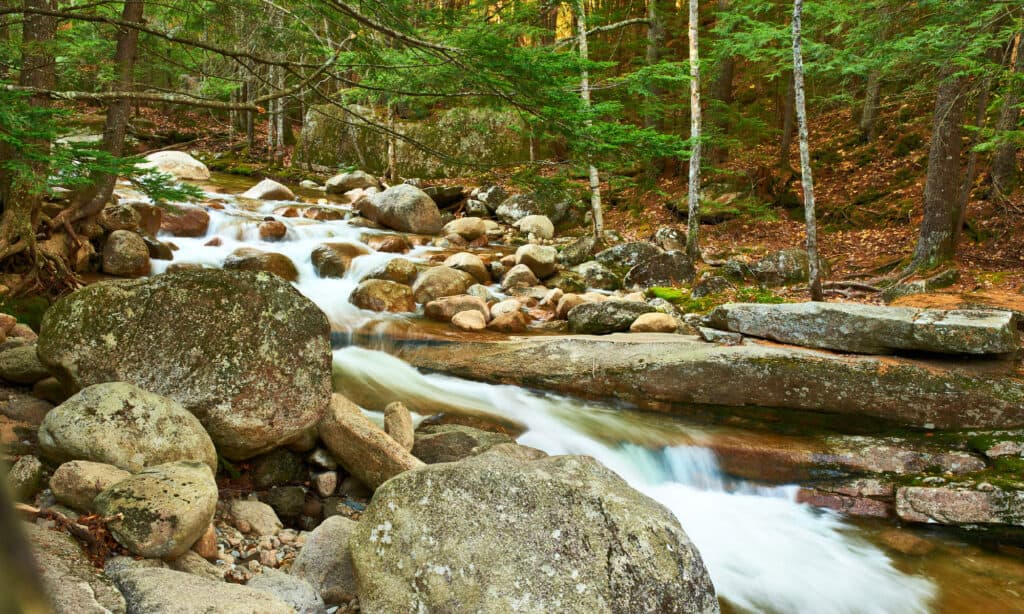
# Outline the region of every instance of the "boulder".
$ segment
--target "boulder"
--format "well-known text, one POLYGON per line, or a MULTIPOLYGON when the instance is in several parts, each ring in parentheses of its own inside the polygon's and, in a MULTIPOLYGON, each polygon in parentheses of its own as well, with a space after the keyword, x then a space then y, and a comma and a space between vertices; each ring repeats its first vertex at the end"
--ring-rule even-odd
POLYGON ((495 211, 509 196, 505 189, 499 185, 483 186, 473 192, 471 196, 482 204, 486 208, 487 212, 493 214, 495 211))
POLYGON ((343 516, 335 515, 327 518, 307 536, 306 543, 297 556, 291 568, 291 574, 310 583, 323 597, 325 602, 331 606, 346 603, 355 596, 356 588, 349 545, 351 537, 359 523, 343 516))
POLYGON ((791 248, 768 254, 750 266, 750 271, 757 281, 769 285, 780 285, 807 282, 809 274, 809 261, 805 249, 791 248))
POLYGON ((285 238, 288 230, 286 225, 278 220, 271 219, 263 221, 259 224, 258 229, 260 239, 264 241, 277 241, 285 238))
POLYGON ((626 275, 622 285, 627 288, 675 287, 690 283, 695 279, 696 271, 693 262, 682 252, 672 251, 657 254, 631 268, 626 275))
POLYGON ((412 262, 403 258, 392 258, 382 265, 367 275, 364 279, 381 279, 407 285, 411 285, 414 281, 419 271, 416 265, 412 262))
POLYGON ((934 523, 946 525, 1007 525, 1024 526, 1024 490, 1007 490, 987 484, 976 486, 910 486, 900 487, 896 493, 896 512, 900 519, 909 522, 934 523))
POLYGON ((655 333, 673 333, 678 330, 679 324, 671 315, 659 312, 641 314, 630 326, 629 331, 636 333, 646 332, 655 333))
POLYGON ((648 242, 639 241, 619 244, 599 252, 596 256, 595 260, 620 276, 625 275, 632 268, 654 257, 664 253, 658 246, 648 242))
POLYGON ((152 153, 146 156, 146 162, 138 165, 142 168, 153 168, 162 172, 172 174, 175 178, 183 180, 205 181, 210 179, 210 172, 206 165, 185 152, 175 151, 164 151, 152 153))
POLYGON ((464 311, 455 314, 450 321, 452 325, 461 330, 469 332, 477 332, 486 329, 487 325, 487 320, 481 312, 477 311, 464 311))
POLYGON ((42 463, 35 456, 27 455, 19 457, 6 475, 10 493, 16 501, 32 501, 43 485, 43 477, 44 471, 42 463))
MULTIPOLYGON (((66 533, 45 528, 29 523, 19 523, 27 538, 35 561, 33 567, 54 612, 62 613, 103 614, 124 614, 126 610, 125 600, 109 578, 94 566, 77 542, 66 533)), ((14 582, 17 578, 5 576, 5 582, 14 582)), ((5 584, 5 590, 16 590, 12 584, 5 584)), ((13 539, 12 535, 5 535, 5 541, 13 539)), ((39 611, 51 611, 47 608, 39 611)))
POLYGON ((321 439, 335 458, 353 475, 366 485, 375 488, 394 476, 406 471, 422 466, 422 462, 411 455, 408 451, 362 414, 359 408, 343 396, 334 393, 327 416, 320 423, 319 430, 321 439))
POLYGON ((298 271, 293 262, 284 254, 273 252, 265 252, 252 248, 243 247, 236 250, 227 257, 223 264, 224 270, 251 271, 261 271, 274 274, 288 281, 296 281, 298 277, 298 271))
POLYGON ((56 500, 60 503, 78 511, 85 512, 93 512, 93 501, 100 492, 131 476, 131 473, 112 465, 81 460, 76 460, 61 464, 54 472, 49 481, 50 488, 56 500))
POLYGON ((130 567, 113 573, 108 571, 127 602, 129 613, 143 613, 208 614, 213 611, 222 614, 292 614, 296 611, 291 606, 272 594, 253 588, 169 569, 155 568, 130 567))
POLYGON ((404 232, 433 235, 438 233, 442 228, 441 215, 436 203, 425 193, 417 187, 407 184, 399 184, 371 196, 372 209, 361 210, 367 217, 387 227, 404 232))
POLYGON ((102 210, 97 218, 97 221, 103 229, 109 232, 120 230, 126 230, 135 231, 139 230, 142 217, 141 213, 134 207, 123 205, 108 205, 102 210))
POLYGON ((310 583, 298 577, 270 568, 264 568, 262 572, 256 575, 248 582, 247 586, 273 595, 291 607, 296 614, 326 614, 326 607, 323 599, 310 583))
POLYGON ((361 608, 376 612, 424 611, 617 612, 719 612, 719 605, 712 584, 698 552, 669 510, 629 487, 622 479, 590 457, 564 456, 524 462, 505 455, 484 455, 453 463, 442 463, 400 475, 380 487, 356 528, 350 542, 361 608))
POLYGON ((491 308, 491 315, 494 317, 499 317, 511 313, 518 312, 522 309, 522 305, 518 299, 507 299, 494 304, 491 308))
POLYGON ((121 516, 108 522, 107 526, 114 538, 134 554, 147 558, 175 558, 185 553, 206 531, 213 517, 218 497, 218 490, 213 473, 208 466, 199 462, 187 461, 171 463, 150 467, 103 490, 94 500, 95 511, 104 516, 121 516))
POLYGON ((275 486, 289 484, 303 481, 308 475, 301 455, 284 448, 279 448, 266 454, 261 455, 252 459, 250 469, 250 477, 255 487, 260 490, 275 486))
POLYGON ((452 206, 461 201, 465 198, 465 190, 464 186, 456 185, 435 185, 423 189, 423 191, 431 197, 440 208, 447 208, 452 206))
POLYGON ((467 295, 459 295, 440 298, 425 305, 424 314, 427 318, 438 321, 449 322, 458 313, 471 310, 477 311, 484 316, 485 322, 490 315, 486 301, 478 297, 467 295))
POLYGON ((536 239, 548 240, 553 238, 555 230, 552 222, 546 215, 527 215, 516 222, 514 225, 519 231, 525 235, 533 235, 536 239))
POLYGON ((318 422, 327 408, 331 387, 331 357, 328 322, 324 313, 288 283, 270 274, 206 269, 168 273, 147 279, 93 284, 59 300, 44 315, 38 349, 40 359, 70 391, 105 382, 124 381, 175 400, 199 418, 221 454, 230 459, 245 459, 285 444, 318 422))
POLYGON ((582 293, 586 291, 588 286, 585 278, 580 274, 574 271, 568 271, 564 270, 557 272, 553 275, 545 280, 545 285, 552 288, 556 288, 560 290, 564 293, 582 293))
POLYGON ((144 235, 143 234, 142 238, 147 247, 149 258, 157 260, 173 260, 173 251, 168 244, 144 235))
POLYGON ((661 227, 655 233, 651 241, 665 251, 678 251, 685 252, 687 240, 685 232, 675 227, 661 227))
POLYGON ((135 277, 148 274, 150 270, 149 248, 141 236, 129 230, 116 230, 109 235, 104 245, 102 256, 102 266, 104 272, 111 275, 127 277, 135 277))
POLYGON ((412 247, 408 240, 403 235, 378 235, 366 238, 366 242, 374 249, 379 252, 386 253, 407 253, 412 247))
POLYGON ((485 235, 486 233, 486 226, 481 218, 477 217, 463 217, 449 222, 444 226, 442 234, 447 235, 452 234, 456 234, 468 241, 473 241, 485 235))
POLYGON ((539 279, 544 279, 550 276, 555 272, 557 256, 557 251, 554 247, 531 244, 527 244, 519 247, 516 252, 516 264, 522 264, 527 266, 534 274, 539 279))
POLYGON ((414 445, 412 449, 413 455, 428 464, 458 461, 484 452, 492 446, 505 443, 514 443, 514 439, 507 434, 485 431, 471 427, 455 424, 434 424, 436 425, 423 426, 416 432, 414 445))
POLYGON ((126 382, 110 382, 88 386, 48 413, 38 431, 39 445, 46 456, 59 463, 76 460, 83 460, 108 464, 135 473, 149 466, 188 460, 206 463, 214 472, 218 464, 213 442, 197 418, 176 401, 144 390, 126 382))
POLYGON ((992 310, 938 310, 842 303, 809 302, 789 304, 759 304, 731 303, 716 308, 706 317, 706 324, 716 328, 801 346, 867 354, 887 354, 902 351, 981 355, 1014 353, 1020 348, 1020 339, 1015 315, 1011 312, 992 310))
POLYGON ((319 245, 311 252, 311 259, 314 267, 320 277, 342 278, 355 258, 369 254, 370 250, 360 244, 348 242, 333 242, 319 245))
POLYGON ((562 248, 559 254, 559 261, 568 266, 576 266, 593 259, 594 255, 603 249, 605 243, 599 240, 592 235, 585 235, 574 240, 562 248))
POLYGON ((50 371, 39 359, 35 345, 25 345, 18 347, 14 347, 0 353, 0 378, 12 383, 24 385, 31 385, 50 377, 50 371))
POLYGON ((488 323, 487 328, 494 331, 508 334, 525 332, 528 322, 526 315, 519 311, 509 313, 505 313, 495 317, 488 323))
POLYGON ((361 282, 353 291, 349 299, 352 304, 360 308, 378 312, 412 312, 416 310, 416 302, 413 296, 413 291, 409 286, 392 281, 377 279, 368 279, 361 282))
POLYGON ((718 275, 710 275, 704 277, 694 285, 691 294, 691 298, 701 298, 707 296, 724 292, 735 287, 726 277, 718 275))
POLYGON ((491 283, 491 276, 486 266, 481 258, 474 254, 467 252, 461 252, 448 257, 444 262, 444 266, 450 267, 468 273, 473 276, 476 281, 482 284, 487 284, 491 283))
POLYGON ((690 335, 627 334, 598 337, 571 336, 459 339, 457 343, 439 341, 402 346, 395 354, 415 367, 472 380, 505 383, 595 398, 611 398, 636 404, 641 408, 662 411, 667 407, 690 403, 736 407, 781 408, 857 417, 893 425, 932 429, 1004 429, 1024 427, 1024 383, 1001 367, 995 370, 954 361, 836 354, 792 346, 751 342, 733 346, 712 345, 690 335))
POLYGON ((377 178, 367 172, 359 170, 356 170, 332 176, 325 184, 325 189, 328 194, 343 194, 352 190, 360 190, 379 187, 379 182, 377 178))
POLYGON ((295 194, 286 186, 268 178, 261 181, 242 194, 240 197, 255 200, 279 201, 286 200, 295 200, 295 194))
POLYGON ((541 194, 536 193, 528 195, 522 194, 514 195, 507 198, 495 209, 495 215, 506 224, 514 225, 525 217, 536 215, 545 216, 555 224, 562 222, 570 212, 575 203, 575 199, 570 195, 562 193, 541 194))
POLYGON ((208 231, 210 220, 209 214, 201 208, 190 206, 176 205, 178 212, 167 212, 163 215, 160 225, 161 230, 175 236, 182 237, 203 237, 208 231))
POLYGON ((465 294, 468 288, 476 283, 476 279, 469 273, 447 266, 437 266, 422 271, 418 276, 412 288, 416 302, 425 304, 443 297, 465 294))
POLYGON ((587 261, 575 267, 574 272, 581 276, 587 287, 602 290, 615 290, 620 287, 622 278, 607 267, 596 261, 587 261))
POLYGON ((621 300, 610 300, 598 303, 584 303, 577 306, 568 312, 567 316, 570 331, 579 334, 606 334, 616 332, 628 331, 633 323, 643 314, 657 311, 647 303, 621 300))
POLYGON ((538 278, 528 266, 524 264, 517 264, 507 271, 502 279, 501 288, 506 291, 516 288, 522 288, 534 286, 540 283, 538 278))
POLYGON ((258 536, 275 536, 284 527, 273 508, 265 503, 254 500, 241 499, 231 501, 229 507, 230 513, 234 520, 235 527, 247 525, 250 532, 258 536))
POLYGON ((194 551, 191 550, 169 562, 169 568, 178 571, 218 581, 223 581, 226 567, 219 567, 212 564, 194 551))

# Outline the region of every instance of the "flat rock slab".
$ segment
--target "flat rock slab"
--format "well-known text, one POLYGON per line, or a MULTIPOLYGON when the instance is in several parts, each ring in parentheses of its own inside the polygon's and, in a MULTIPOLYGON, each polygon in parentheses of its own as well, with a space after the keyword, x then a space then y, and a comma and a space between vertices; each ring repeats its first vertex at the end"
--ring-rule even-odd
POLYGON ((645 408, 665 411, 666 404, 697 404, 779 408, 871 417, 918 428, 1012 428, 1024 425, 1024 376, 1015 371, 1008 373, 991 364, 1006 361, 979 361, 984 364, 914 360, 908 358, 849 355, 749 341, 737 346, 711 345, 694 336, 648 333, 632 333, 603 336, 555 336, 455 342, 415 342, 391 348, 397 355, 416 367, 487 382, 510 383, 593 398, 620 398, 645 408))
POLYGON ((951 486, 933 487, 912 486, 899 488, 896 495, 896 514, 903 520, 910 522, 936 523, 950 525, 981 524, 999 524, 1024 526, 1024 491, 1012 491, 990 486, 986 489, 951 486))
POLYGON ((706 324, 715 328, 800 346, 866 354, 890 354, 900 351, 914 351, 958 355, 964 354, 975 355, 1004 354, 1016 352, 1021 347, 1015 314, 1007 311, 989 310, 937 310, 855 304, 809 303, 759 304, 733 303, 717 307, 705 319, 706 324))

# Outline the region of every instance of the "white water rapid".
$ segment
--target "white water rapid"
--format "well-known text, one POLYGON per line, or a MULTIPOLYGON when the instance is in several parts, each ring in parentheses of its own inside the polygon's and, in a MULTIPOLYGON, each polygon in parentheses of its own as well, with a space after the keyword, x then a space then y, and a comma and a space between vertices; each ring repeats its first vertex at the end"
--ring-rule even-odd
MULTIPOLYGON (((466 410, 515 420, 528 428, 518 441, 553 454, 584 454, 594 456, 633 486, 672 510, 702 554, 719 595, 740 611, 792 613, 907 613, 929 611, 936 591, 932 581, 899 572, 882 551, 864 539, 838 515, 795 503, 795 487, 760 487, 724 478, 711 451, 699 447, 699 433, 692 438, 698 445, 678 445, 678 438, 652 444, 648 433, 640 446, 628 435, 635 425, 610 408, 554 395, 541 395, 519 387, 483 384, 441 375, 426 375, 387 353, 349 346, 334 352, 336 387, 369 409, 381 409, 386 401, 401 400, 419 411, 466 410)), ((361 242, 361 236, 372 232, 340 222, 321 222, 275 216, 289 227, 285 241, 260 242, 256 225, 285 202, 266 204, 253 211, 235 210, 231 196, 210 194, 228 202, 225 211, 212 211, 208 236, 192 239, 169 237, 178 247, 174 261, 220 266, 232 251, 242 245, 289 255, 300 272, 296 287, 325 310, 336 330, 346 330, 386 316, 356 309, 347 298, 361 277, 394 255, 377 253, 357 258, 343 279, 320 279, 309 261, 312 249, 327 239, 361 242), (214 235, 221 238, 221 246, 204 246, 214 235)), ((154 261, 154 274, 163 271, 169 263, 154 261)), ((430 250, 422 248, 410 256, 421 257, 430 250)))

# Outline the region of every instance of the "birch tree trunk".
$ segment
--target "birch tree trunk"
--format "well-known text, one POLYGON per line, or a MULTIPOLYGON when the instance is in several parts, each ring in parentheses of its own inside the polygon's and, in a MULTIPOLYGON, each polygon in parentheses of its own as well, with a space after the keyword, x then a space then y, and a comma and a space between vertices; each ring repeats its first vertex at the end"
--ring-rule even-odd
POLYGON ((819 258, 818 257, 815 208, 812 172, 810 164, 809 137, 807 121, 801 37, 801 24, 803 0, 794 0, 792 26, 794 66, 793 71, 793 84, 795 99, 795 108, 798 122, 799 142, 806 227, 806 247, 809 265, 809 284, 812 301, 822 301, 823 297, 819 258))
POLYGON ((689 164, 687 252, 690 259, 695 261, 700 259, 699 237, 700 219, 700 199, 701 177, 700 173, 701 157, 701 116, 700 75, 698 37, 698 0, 689 0, 689 57, 691 82, 690 86, 691 126, 691 156, 689 164))
MULTIPOLYGON (((592 163, 588 163, 589 184, 591 195, 591 205, 594 227, 594 237, 599 240, 603 237, 603 216, 598 169, 592 163)), ((575 0, 577 28, 577 38, 580 59, 585 63, 589 58, 587 38, 587 24, 584 0, 575 0)), ((589 111, 591 107, 591 94, 588 70, 584 67, 581 71, 581 93, 584 109, 589 111)), ((584 124, 589 127, 592 123, 588 118, 584 124)))

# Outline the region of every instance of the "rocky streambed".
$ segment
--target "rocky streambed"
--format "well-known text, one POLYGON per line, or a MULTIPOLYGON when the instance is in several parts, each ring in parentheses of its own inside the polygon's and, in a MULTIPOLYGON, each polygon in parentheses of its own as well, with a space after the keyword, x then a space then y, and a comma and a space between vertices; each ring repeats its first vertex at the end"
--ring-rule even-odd
POLYGON ((3 319, 1 431, 13 467, 10 475, 46 585, 65 611, 232 611, 477 611, 713 611, 719 608, 759 611, 1001 611, 1024 586, 1020 484, 1024 415, 1017 321, 1007 310, 931 310, 844 305, 726 305, 702 314, 663 287, 687 287, 691 298, 726 295, 748 283, 774 288, 798 282, 806 265, 797 249, 701 272, 679 252, 678 235, 667 229, 646 242, 561 238, 555 226, 576 223, 574 203, 484 189, 389 187, 358 171, 293 190, 271 181, 229 188, 207 183, 198 162, 174 155, 153 162, 207 186, 209 200, 165 215, 127 190, 103 217, 91 266, 104 276, 155 276, 91 284, 48 310, 40 334, 3 319), (987 562, 979 568, 951 563, 962 556, 987 562))

